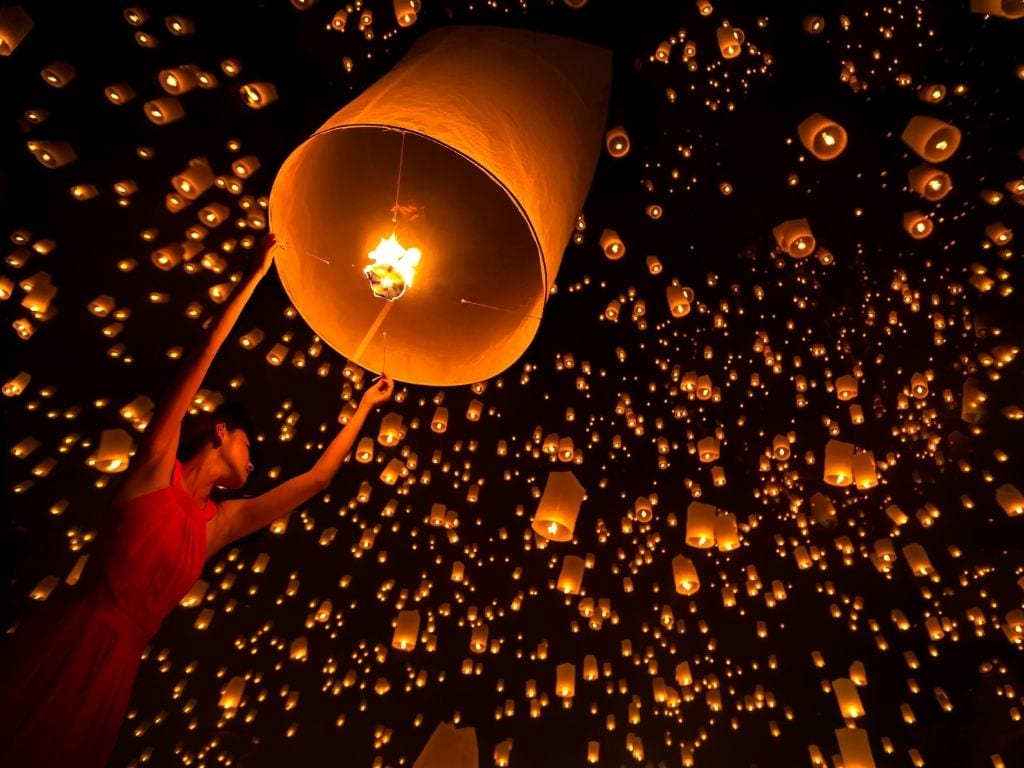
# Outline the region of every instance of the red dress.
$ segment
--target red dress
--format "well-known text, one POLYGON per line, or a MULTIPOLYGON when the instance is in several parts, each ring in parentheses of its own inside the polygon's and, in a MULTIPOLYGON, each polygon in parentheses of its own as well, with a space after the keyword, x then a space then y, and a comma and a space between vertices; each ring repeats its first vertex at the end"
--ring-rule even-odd
POLYGON ((206 555, 206 523, 217 511, 213 501, 200 509, 182 486, 182 467, 176 460, 170 485, 126 502, 114 511, 97 542, 98 548, 79 585, 52 599, 0 646, 0 766, 100 768, 107 765, 126 711, 142 652, 163 621, 199 577, 206 555))

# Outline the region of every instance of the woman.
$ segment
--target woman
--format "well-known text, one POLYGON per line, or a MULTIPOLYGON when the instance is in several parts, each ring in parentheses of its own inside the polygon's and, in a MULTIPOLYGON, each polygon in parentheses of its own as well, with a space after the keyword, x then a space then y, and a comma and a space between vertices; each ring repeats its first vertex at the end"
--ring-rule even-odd
POLYGON ((263 527, 326 488, 348 454, 369 412, 392 396, 392 382, 385 374, 364 394, 353 417, 327 447, 311 469, 254 498, 214 502, 209 498, 214 487, 241 489, 251 472, 249 432, 235 416, 215 413, 205 432, 192 436, 178 460, 182 421, 213 359, 257 285, 271 267, 274 238, 270 234, 259 244, 252 267, 181 367, 154 416, 114 499, 111 516, 98 540, 98 550, 75 593, 56 598, 17 631, 0 652, 0 766, 106 766, 127 707, 143 648, 199 576, 206 559, 224 546, 263 527))

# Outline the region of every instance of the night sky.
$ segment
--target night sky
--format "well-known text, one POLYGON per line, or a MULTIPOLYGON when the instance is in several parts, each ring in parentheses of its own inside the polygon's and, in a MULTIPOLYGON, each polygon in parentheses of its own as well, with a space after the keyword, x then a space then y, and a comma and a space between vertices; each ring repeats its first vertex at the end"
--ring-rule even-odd
MULTIPOLYGON (((23 3, 36 24, 10 57, 0 57, 0 199, 4 496, 2 625, 10 632, 48 597, 68 591, 93 547, 118 478, 88 465, 104 430, 124 429, 138 441, 148 409, 218 306, 213 296, 244 272, 278 166, 328 118, 388 71, 423 33, 448 25, 496 25, 551 32, 611 49, 614 73, 606 128, 624 127, 631 150, 618 159, 605 148, 532 345, 512 367, 473 387, 398 386, 395 399, 370 418, 363 434, 376 438, 384 413, 401 414, 406 436, 365 463, 349 459, 328 489, 268 529, 210 557, 190 605, 174 610, 146 652, 112 765, 411 766, 439 721, 476 729, 481 765, 532 766, 586 765, 590 742, 597 742, 600 765, 842 766, 836 728, 864 729, 877 767, 1024 765, 1024 502, 1019 239, 1024 230, 1024 21, 971 13, 969 0, 861 2, 835 0, 582 2, 424 0, 416 23, 400 30, 390 0, 351 5, 344 31, 332 27, 339 1, 180 2, 139 5, 149 18, 134 27, 119 3, 23 3), (948 175, 952 189, 935 201, 913 190, 908 173, 925 162, 900 136, 918 114, 958 127, 961 143, 950 159, 928 163, 948 175), (570 470, 586 491, 571 543, 545 542, 530 527, 550 472, 570 470), (165 95, 158 73, 190 63, 213 78, 179 97, 185 116, 165 126, 148 120, 142 104, 165 95), (825 446, 832 438, 873 453, 878 482, 835 487, 824 480, 825 446), (736 516, 740 546, 700 548, 686 544, 688 509, 695 500, 736 516), (801 142, 796 126, 816 112, 842 126, 849 142, 835 159, 819 160, 801 142), (221 181, 179 212, 168 210, 171 178, 204 157, 221 181), (788 256, 772 229, 805 218, 816 241, 810 256, 788 256), (391 648, 395 620, 402 610, 419 610, 420 638, 411 652, 391 648), (689 597, 675 592, 671 560, 691 558, 701 587, 689 597), (565 556, 587 560, 579 595, 557 589, 565 556), (153 262, 156 249, 190 241, 196 253, 165 271, 153 262), (273 82, 278 98, 260 110, 245 105, 241 86, 273 82), (69 142, 75 159, 55 169, 37 159, 44 142, 69 142), (863 711, 844 719, 835 680, 854 680, 863 711), (744 31, 741 55, 724 59, 715 36, 724 25, 744 31), (673 283, 693 290, 689 313, 673 317, 665 292, 673 283), (262 167, 231 192, 232 161, 252 154, 262 167), (195 230, 200 209, 217 202, 230 210, 222 225, 195 230), (57 60, 73 65, 75 76, 58 88, 39 75, 57 60), (241 707, 225 710, 220 694, 233 678, 246 681, 241 707), (575 696, 556 692, 556 666, 575 664, 575 696), (626 254, 611 260, 598 242, 606 229, 618 233, 626 254), (910 211, 928 218, 932 232, 916 239, 904 221, 910 211), (571 438, 572 461, 544 450, 552 438, 571 438), (127 83, 135 97, 114 105, 103 89, 127 83), (720 455, 704 462, 696 444, 716 437, 720 455), (391 485, 379 475, 397 457, 405 475, 391 485), (709 398, 688 387, 691 374, 710 377, 709 398), (449 410, 447 430, 430 429, 438 404, 449 410), (449 528, 429 522, 435 504, 449 510, 449 528), (487 626, 484 652, 470 649, 473 630, 487 626), (837 380, 854 378, 857 394, 841 400, 837 380), (192 21, 190 34, 171 33, 172 16, 192 21), (932 567, 916 573, 914 556, 920 545, 932 567), (592 655, 599 679, 583 679, 592 655)), ((258 493, 309 467, 371 375, 316 338, 272 272, 261 284, 209 372, 202 396, 243 402, 257 424, 257 468, 244 493, 258 493), (266 358, 275 343, 288 349, 278 366, 266 358), (238 342, 255 328, 264 333, 253 349, 238 342)))

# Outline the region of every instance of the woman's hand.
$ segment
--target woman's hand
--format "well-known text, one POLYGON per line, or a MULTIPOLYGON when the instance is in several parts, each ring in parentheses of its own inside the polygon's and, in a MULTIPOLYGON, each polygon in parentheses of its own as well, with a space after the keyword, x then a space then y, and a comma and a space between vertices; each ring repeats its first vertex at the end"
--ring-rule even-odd
POLYGON ((273 252, 277 242, 275 234, 271 232, 267 232, 261 239, 257 245, 253 253, 250 265, 250 273, 258 279, 266 275, 270 268, 273 261, 273 252))
POLYGON ((393 382, 387 374, 382 372, 379 378, 375 380, 363 395, 360 402, 360 406, 371 409, 387 401, 392 397, 393 391, 393 382))

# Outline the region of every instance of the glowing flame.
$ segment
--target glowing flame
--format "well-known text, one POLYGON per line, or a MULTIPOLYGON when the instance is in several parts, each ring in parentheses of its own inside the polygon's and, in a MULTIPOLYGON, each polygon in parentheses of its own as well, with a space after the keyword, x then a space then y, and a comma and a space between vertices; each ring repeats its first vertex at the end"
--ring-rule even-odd
POLYGON ((367 254, 373 263, 364 268, 364 273, 370 282, 371 289, 375 295, 390 301, 401 297, 408 287, 412 286, 416 268, 422 255, 420 250, 416 248, 404 249, 393 232, 389 238, 382 238, 376 248, 367 254))

